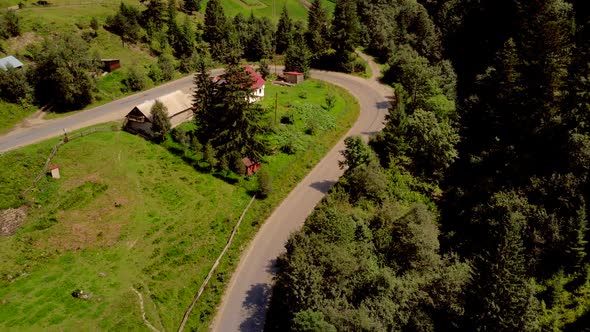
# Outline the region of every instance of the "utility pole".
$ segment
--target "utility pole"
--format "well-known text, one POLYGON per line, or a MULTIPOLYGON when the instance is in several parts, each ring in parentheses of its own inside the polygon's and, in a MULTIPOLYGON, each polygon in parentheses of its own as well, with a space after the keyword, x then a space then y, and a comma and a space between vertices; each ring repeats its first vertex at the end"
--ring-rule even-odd
POLYGON ((275 97, 275 128, 277 125, 277 120, 278 104, 278 92, 276 92, 275 97))

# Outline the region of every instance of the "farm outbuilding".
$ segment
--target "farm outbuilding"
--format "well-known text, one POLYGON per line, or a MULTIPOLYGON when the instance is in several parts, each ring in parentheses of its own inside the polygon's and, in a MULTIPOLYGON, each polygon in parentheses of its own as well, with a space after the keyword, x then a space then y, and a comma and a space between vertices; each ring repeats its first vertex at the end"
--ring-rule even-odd
POLYGON ((119 59, 102 59, 100 60, 102 63, 102 69, 106 72, 111 72, 121 67, 119 59))
POLYGON ((190 95, 178 90, 174 92, 152 100, 148 100, 136 106, 125 116, 126 120, 126 124, 125 126, 128 131, 151 136, 152 132, 151 128, 152 124, 151 109, 157 99, 166 106, 168 115, 173 128, 178 125, 193 118, 192 99, 190 95))
POLYGON ((300 72, 292 71, 287 71, 289 72, 284 72, 284 75, 285 79, 288 83, 297 84, 302 83, 304 80, 304 73, 300 72))
POLYGON ((246 175, 250 175, 254 173, 261 167, 260 163, 254 161, 247 157, 246 157, 242 159, 242 161, 245 167, 245 173, 246 175))
POLYGON ((10 67, 15 68, 19 68, 23 67, 23 63, 17 59, 13 56, 9 56, 0 59, 0 68, 6 71, 10 67))

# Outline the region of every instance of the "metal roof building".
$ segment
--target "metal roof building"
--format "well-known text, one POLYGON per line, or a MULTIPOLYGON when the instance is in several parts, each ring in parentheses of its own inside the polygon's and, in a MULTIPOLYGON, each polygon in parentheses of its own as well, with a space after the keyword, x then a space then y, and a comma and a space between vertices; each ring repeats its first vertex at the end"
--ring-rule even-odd
POLYGON ((1 58, 0 61, 0 68, 6 71, 7 69, 8 71, 8 66, 12 66, 14 68, 18 68, 23 67, 23 63, 21 62, 13 56, 7 56, 9 57, 1 58))

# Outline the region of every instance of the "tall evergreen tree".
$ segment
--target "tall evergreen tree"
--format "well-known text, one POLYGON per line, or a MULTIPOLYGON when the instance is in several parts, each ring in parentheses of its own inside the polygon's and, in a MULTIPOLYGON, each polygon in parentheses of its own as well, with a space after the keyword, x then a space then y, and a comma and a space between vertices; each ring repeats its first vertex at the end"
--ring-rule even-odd
POLYGON ((353 0, 338 0, 334 12, 334 18, 332 23, 331 40, 332 47, 335 51, 336 64, 334 64, 338 69, 350 72, 351 64, 354 60, 353 52, 359 41, 360 25, 356 10, 356 2, 353 0))
POLYGON ((207 2, 204 20, 204 28, 203 37, 204 41, 208 42, 210 46, 210 52, 213 59, 218 61, 223 59, 227 46, 226 41, 228 37, 228 28, 227 19, 223 11, 220 0, 211 0, 207 2))
POLYGON ((144 27, 150 33, 154 30, 160 30, 163 26, 167 16, 166 4, 161 0, 140 0, 140 3, 144 4, 147 8, 142 12, 144 27))
POLYGON ((204 144, 211 144, 220 159, 230 160, 237 156, 246 156, 259 161, 266 150, 266 145, 262 136, 264 129, 262 122, 264 111, 261 106, 250 102, 252 94, 252 79, 250 75, 238 62, 238 58, 234 58, 227 66, 223 77, 217 82, 212 82, 210 77, 206 74, 204 65, 200 65, 200 72, 195 75, 196 92, 194 100, 195 110, 195 117, 198 127, 198 135, 204 144))
POLYGON ((356 3, 352 0, 338 0, 334 12, 334 18, 332 24, 332 31, 331 36, 332 42, 332 46, 335 50, 337 54, 341 54, 354 51, 355 48, 359 40, 360 25, 356 11, 356 3))
POLYGON ((475 273, 471 290, 471 297, 467 306, 468 316, 471 321, 470 330, 497 331, 537 331, 539 321, 540 305, 534 296, 534 290, 527 277, 522 236, 526 222, 526 218, 520 210, 521 198, 511 193, 498 193, 493 199, 488 210, 493 231, 489 233, 489 243, 495 243, 476 258, 475 273))
POLYGON ((305 73, 305 76, 308 76, 310 68, 310 55, 302 35, 296 34, 293 42, 287 51, 285 55, 285 70, 290 71, 297 71, 305 73))
POLYGON ((276 54, 282 54, 287 50, 292 42, 293 34, 293 25, 288 13, 286 5, 285 5, 281 14, 280 18, 278 22, 276 36, 276 54))
POLYGON ((307 28, 305 36, 310 54, 310 59, 314 66, 321 66, 321 60, 324 54, 330 50, 330 43, 329 39, 330 35, 330 22, 328 14, 326 10, 322 5, 320 0, 314 0, 308 12, 308 17, 307 28))

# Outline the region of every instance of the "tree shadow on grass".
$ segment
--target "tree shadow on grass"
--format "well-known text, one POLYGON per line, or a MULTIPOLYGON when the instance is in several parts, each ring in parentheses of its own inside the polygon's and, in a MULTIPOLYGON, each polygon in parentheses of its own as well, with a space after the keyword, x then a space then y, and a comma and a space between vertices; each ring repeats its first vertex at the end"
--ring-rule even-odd
POLYGON ((242 308, 246 313, 246 318, 240 325, 240 332, 260 332, 264 331, 264 328, 268 306, 272 292, 272 288, 270 284, 263 283, 259 283, 252 286, 248 291, 246 298, 242 304, 242 308))
POLYGON ((239 182, 239 180, 233 173, 222 171, 218 172, 216 172, 212 174, 214 177, 224 181, 225 182, 231 185, 233 185, 239 182))

